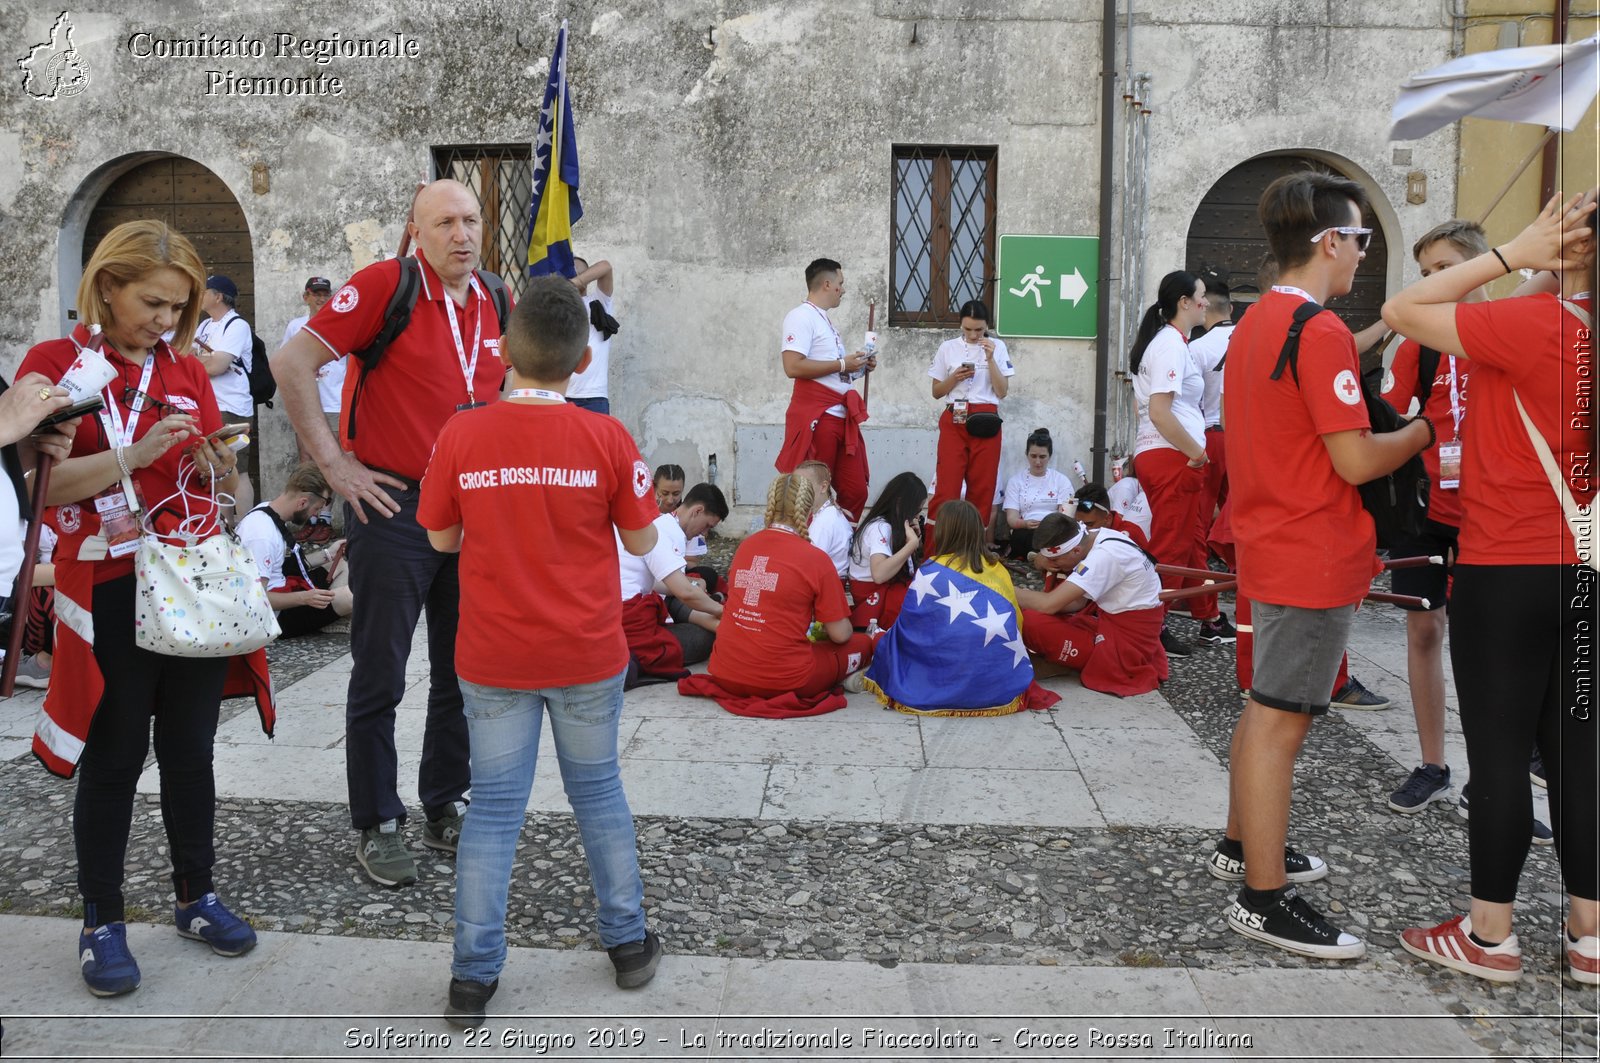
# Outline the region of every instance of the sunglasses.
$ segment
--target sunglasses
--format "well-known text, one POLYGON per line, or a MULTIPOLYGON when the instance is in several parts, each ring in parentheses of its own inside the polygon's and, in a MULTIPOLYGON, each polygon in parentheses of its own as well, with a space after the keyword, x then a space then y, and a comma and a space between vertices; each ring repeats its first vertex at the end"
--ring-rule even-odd
POLYGON ((1083 513, 1093 512, 1096 509, 1106 510, 1106 507, 1094 502, 1082 499, 1077 499, 1075 503, 1075 507, 1078 512, 1083 513))
POLYGON ((1358 251, 1365 252, 1370 243, 1373 232, 1371 228, 1352 226, 1336 226, 1323 229, 1312 237, 1309 242, 1318 243, 1330 232, 1344 235, 1357 237, 1358 251))
POLYGON ((122 402, 129 407, 130 411, 136 413, 142 412, 147 406, 155 408, 157 412, 165 414, 177 412, 177 407, 154 397, 132 385, 126 385, 122 395, 122 402))

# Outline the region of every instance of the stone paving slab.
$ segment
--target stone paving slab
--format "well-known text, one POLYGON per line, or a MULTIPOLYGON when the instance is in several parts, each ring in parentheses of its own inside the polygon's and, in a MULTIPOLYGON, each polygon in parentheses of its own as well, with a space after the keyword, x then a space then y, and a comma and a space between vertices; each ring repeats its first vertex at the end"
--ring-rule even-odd
MULTIPOLYGON (((1413 982, 1379 974, 1341 970, 1215 972, 1066 966, 1002 967, 781 960, 758 961, 667 955, 650 987, 633 993, 616 989, 602 952, 512 948, 479 1047, 529 1059, 566 1036, 576 1042, 560 1058, 773 1059, 794 1051, 782 1037, 850 1038, 851 1045, 814 1046, 798 1058, 900 1059, 961 1055, 970 1058, 1485 1058, 1436 1000, 1413 982)), ((163 924, 130 925, 130 943, 140 961, 145 983, 130 996, 88 1003, 73 966, 56 961, 71 946, 72 920, 0 915, 0 936, 14 960, 0 968, 0 998, 9 1002, 6 1054, 36 1058, 102 1053, 113 1043, 126 1053, 169 1058, 237 1058, 264 1053, 296 1058, 431 1058, 462 1053, 468 1036, 438 1018, 449 970, 449 944, 264 933, 256 950, 238 959, 220 959, 163 924)))

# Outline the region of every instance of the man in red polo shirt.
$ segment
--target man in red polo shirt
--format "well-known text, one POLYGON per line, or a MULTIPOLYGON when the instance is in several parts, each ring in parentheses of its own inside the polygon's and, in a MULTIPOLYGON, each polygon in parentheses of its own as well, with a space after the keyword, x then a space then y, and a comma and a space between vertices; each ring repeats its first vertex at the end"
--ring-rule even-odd
POLYGON ((1364 942, 1332 925, 1297 893, 1297 885, 1327 876, 1326 863, 1286 845, 1294 764, 1314 716, 1326 714, 1355 609, 1377 571, 1375 528, 1355 486, 1386 474, 1428 445, 1434 431, 1425 417, 1384 436, 1372 434, 1362 395, 1356 346, 1348 327, 1332 312, 1321 311, 1303 322, 1296 368, 1275 372, 1297 310, 1348 293, 1372 231, 1361 223, 1367 197, 1358 183, 1332 175, 1307 171, 1282 176, 1264 191, 1258 210, 1282 276, 1235 329, 1225 366, 1224 413, 1229 435, 1229 478, 1241 593, 1252 601, 1255 633, 1251 693, 1234 733, 1230 758, 1230 803, 1227 833, 1208 863, 1213 876, 1244 883, 1226 918, 1232 930, 1293 952, 1332 960, 1364 956, 1364 942))
POLYGON ((504 373, 499 351, 500 329, 493 302, 476 274, 483 225, 477 200, 463 184, 440 179, 419 192, 408 228, 418 250, 422 286, 407 326, 367 373, 354 364, 347 376, 340 438, 335 438, 321 412, 315 373, 321 365, 350 353, 359 357, 383 326, 387 305, 402 276, 399 259, 380 262, 360 270, 272 359, 273 371, 294 427, 334 490, 344 499, 354 600, 379 606, 354 610, 350 642, 353 662, 347 700, 346 739, 347 783, 359 862, 374 881, 389 886, 415 882, 416 866, 400 832, 408 812, 398 794, 394 712, 406 690, 406 667, 418 617, 427 611, 430 677, 418 790, 426 819, 421 841, 430 848, 455 851, 469 782, 468 738, 455 666, 459 590, 457 555, 435 552, 417 519, 418 489, 439 432, 456 411, 498 400, 504 373))

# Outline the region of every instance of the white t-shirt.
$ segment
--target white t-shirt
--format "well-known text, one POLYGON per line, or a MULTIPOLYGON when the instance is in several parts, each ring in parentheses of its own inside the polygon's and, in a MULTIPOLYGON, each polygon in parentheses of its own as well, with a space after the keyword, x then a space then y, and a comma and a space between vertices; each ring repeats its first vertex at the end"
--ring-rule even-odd
POLYGON ((1232 321, 1223 321, 1189 344, 1189 352, 1202 374, 1204 383, 1201 406, 1205 427, 1220 425, 1224 373, 1218 368, 1227 351, 1234 327, 1232 321))
POLYGON ((709 551, 706 536, 702 534, 686 541, 685 559, 699 559, 709 551))
POLYGON ((1105 528, 1096 533, 1094 544, 1080 564, 1066 577, 1067 581, 1083 589, 1086 595, 1104 612, 1117 613, 1154 607, 1159 604, 1160 580, 1148 558, 1123 532, 1105 528))
MULTIPOLYGON (((321 407, 325 413, 334 414, 340 412, 342 405, 342 394, 347 366, 347 355, 325 363, 317 369, 316 377, 321 407)), ((286 344, 302 329, 309 319, 309 315, 301 315, 288 322, 281 346, 286 344)))
POLYGON ((686 539, 676 514, 662 514, 653 522, 657 532, 657 544, 643 557, 631 554, 623 547, 620 535, 616 536, 619 558, 621 600, 626 601, 644 593, 654 591, 655 585, 674 572, 684 570, 686 566, 684 558, 686 539))
MULTIPOLYGON (((998 404, 1000 400, 993 389, 987 364, 987 356, 981 346, 969 344, 960 336, 943 342, 936 352, 928 372, 930 378, 941 381, 947 378, 963 364, 970 361, 976 363, 976 372, 973 378, 956 386, 945 398, 946 403, 961 400, 979 404, 998 404)), ((1003 377, 1013 377, 1016 371, 1010 362, 1006 346, 997 338, 991 337, 995 345, 993 356, 1003 377)))
MULTIPOLYGON (((873 555, 891 556, 895 553, 889 522, 885 519, 879 518, 864 526, 860 534, 860 561, 853 546, 849 554, 848 574, 851 579, 874 583, 870 560, 873 555)), ((908 557, 906 564, 909 572, 911 563, 908 557)))
MULTIPOLYGON (((27 524, 20 518, 20 507, 14 487, 8 476, 0 474, 0 588, 6 596, 14 593, 14 584, 23 562, 27 524)), ((27 606, 22 602, 20 609, 14 607, 14 611, 25 613, 27 606)))
POLYGON ((1016 510, 1023 520, 1039 520, 1049 513, 1058 511, 1058 507, 1074 497, 1075 490, 1069 478, 1053 468, 1047 468, 1043 476, 1035 478, 1027 467, 1008 480, 1003 499, 1003 510, 1016 510))
MULTIPOLYGON (((848 574, 850 563, 849 558, 853 529, 849 521, 835 503, 829 502, 812 516, 808 530, 811 543, 828 554, 841 578, 848 574)), ((880 522, 887 529, 886 522, 880 522)))
POLYGON ((286 543, 271 514, 258 507, 250 512, 238 522, 235 532, 254 557, 260 578, 266 581, 266 587, 270 589, 285 585, 284 566, 287 554, 286 543))
POLYGON ((1108 487, 1107 493, 1113 510, 1134 523, 1148 536, 1151 530, 1152 513, 1147 497, 1137 479, 1130 476, 1125 476, 1108 487))
POLYGON ((249 418, 255 410, 250 395, 248 372, 251 367, 252 332, 248 324, 232 309, 219 320, 215 320, 204 314, 195 334, 196 341, 204 343, 214 351, 228 353, 231 358, 230 364, 224 372, 210 378, 218 405, 223 412, 249 418))
MULTIPOLYGON (((608 398, 608 373, 610 340, 591 324, 588 343, 591 349, 591 363, 584 372, 571 377, 565 393, 568 398, 608 398)), ((613 298, 595 288, 592 294, 584 296, 586 311, 590 302, 599 301, 606 314, 613 316, 613 298)))
POLYGON ((1160 448, 1177 449, 1165 439, 1150 420, 1149 409, 1151 395, 1173 393, 1172 411, 1182 428, 1198 443, 1203 445, 1205 423, 1200 406, 1204 390, 1203 376, 1189 352, 1187 343, 1176 327, 1165 324, 1145 350, 1138 373, 1134 376, 1133 385, 1138 408, 1138 424, 1134 454, 1160 448))
MULTIPOLYGON (((798 352, 810 359, 836 363, 847 355, 844 342, 825 311, 808 301, 788 312, 783 323, 783 340, 781 350, 798 352)), ((843 374, 833 373, 817 378, 817 382, 841 394, 848 392, 858 372, 847 377, 843 374)), ((828 408, 828 415, 844 417, 843 404, 828 408)))

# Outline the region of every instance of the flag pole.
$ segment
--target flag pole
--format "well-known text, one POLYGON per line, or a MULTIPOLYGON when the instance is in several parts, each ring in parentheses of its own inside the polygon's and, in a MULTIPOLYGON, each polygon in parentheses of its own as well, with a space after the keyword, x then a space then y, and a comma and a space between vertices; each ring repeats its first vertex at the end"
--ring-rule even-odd
MULTIPOLYGON (((871 367, 868 367, 864 376, 862 392, 863 409, 867 407, 870 394, 871 367)), ((869 316, 867 328, 869 332, 873 331, 875 326, 875 300, 869 303, 869 316)))
POLYGON ((1545 147, 1558 133, 1557 129, 1549 128, 1546 133, 1531 150, 1476 220, 1481 226, 1532 163, 1543 151, 1545 147))

